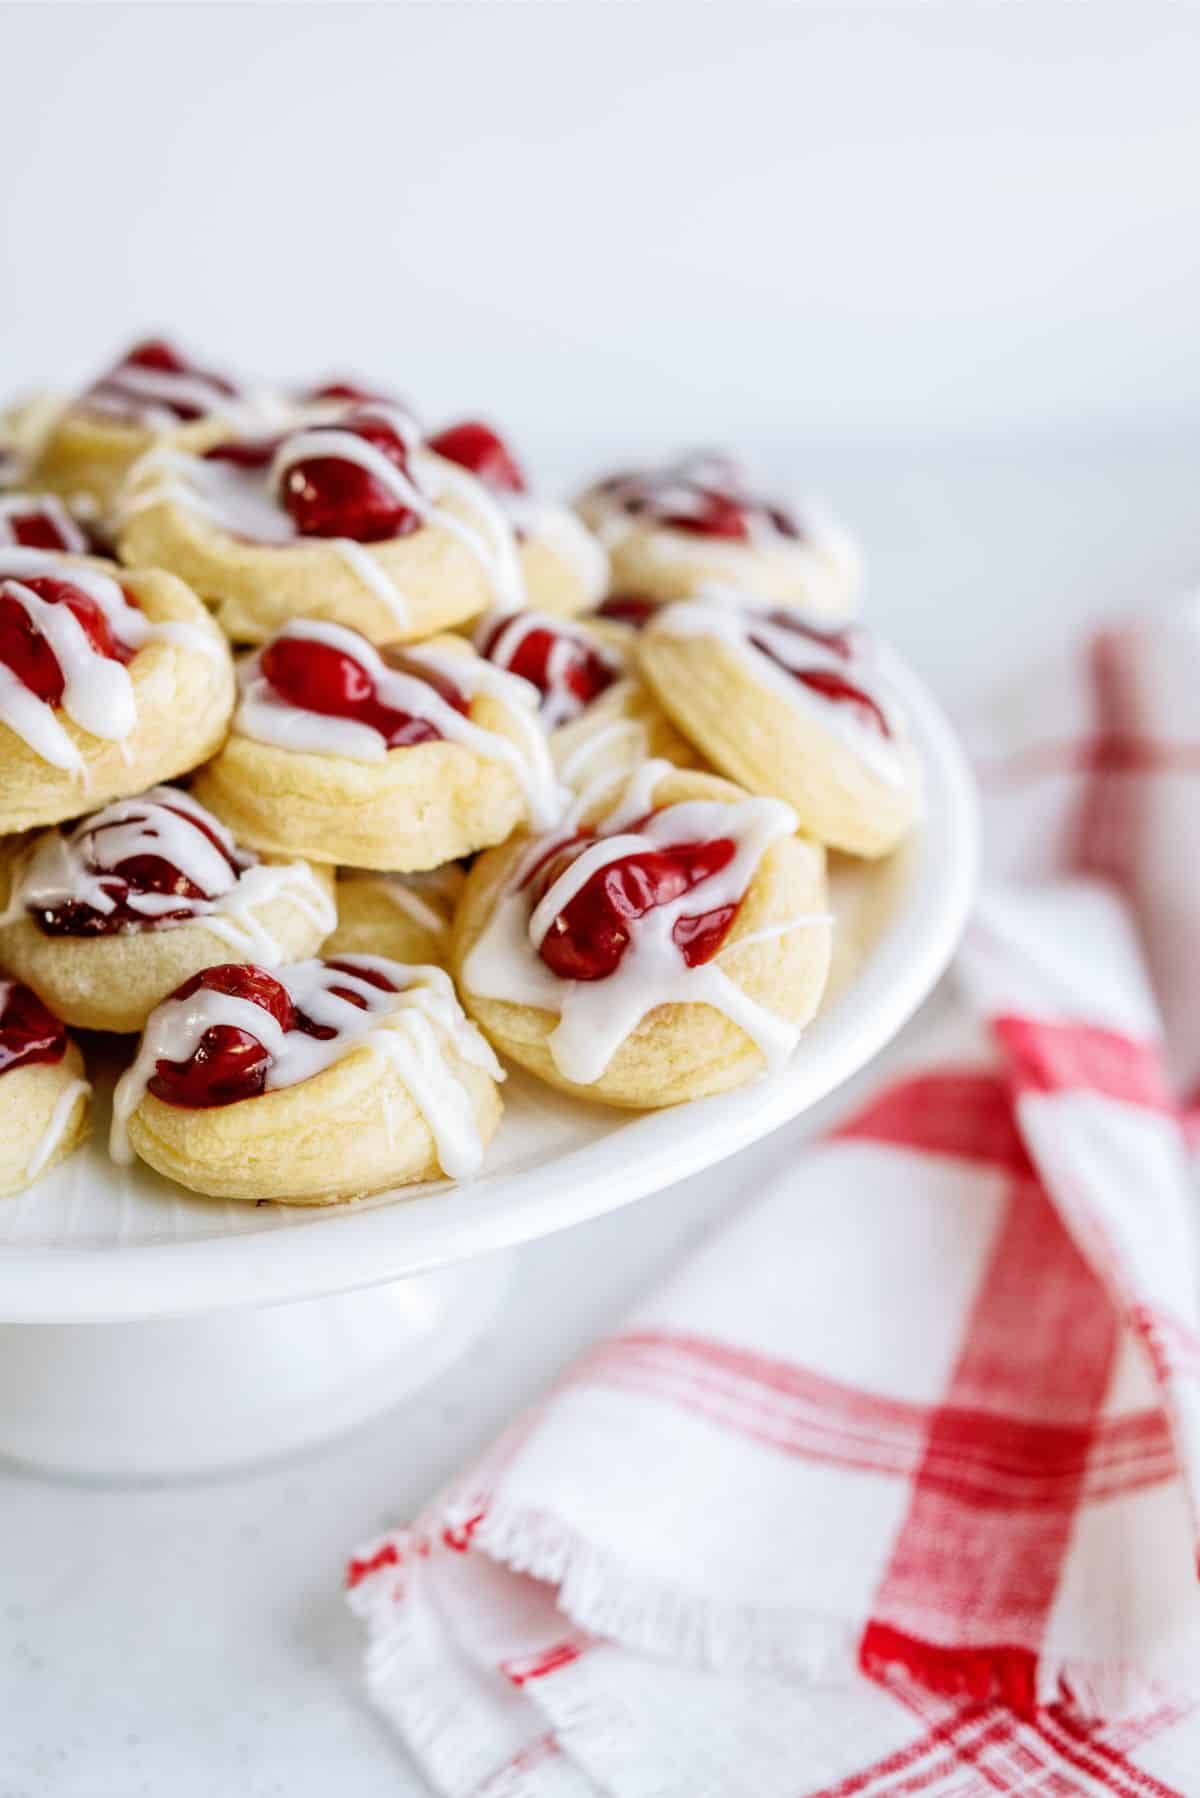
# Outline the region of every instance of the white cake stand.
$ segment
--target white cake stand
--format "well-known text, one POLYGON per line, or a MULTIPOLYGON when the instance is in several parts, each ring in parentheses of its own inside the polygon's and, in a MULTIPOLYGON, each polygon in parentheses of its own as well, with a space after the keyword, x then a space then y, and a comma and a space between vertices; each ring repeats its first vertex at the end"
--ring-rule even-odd
POLYGON ((889 657, 888 673, 905 703, 926 779, 926 819, 905 852, 882 865, 837 868, 832 882, 840 948, 830 993, 785 1072, 729 1095, 658 1113, 630 1115, 572 1101, 516 1073, 506 1087, 506 1112, 482 1177, 465 1187, 429 1186, 328 1211, 204 1201, 141 1168, 117 1170, 103 1152, 107 1120, 98 1114, 93 1143, 20 1196, 0 1206, 0 1456, 40 1468, 97 1478, 166 1478, 211 1474, 289 1453, 353 1426, 423 1386, 452 1362, 494 1318, 507 1286, 507 1248, 614 1209, 698 1173, 796 1117, 853 1075, 895 1035, 944 971, 963 928, 976 876, 978 833, 974 791, 960 749, 937 705, 909 670, 889 657))

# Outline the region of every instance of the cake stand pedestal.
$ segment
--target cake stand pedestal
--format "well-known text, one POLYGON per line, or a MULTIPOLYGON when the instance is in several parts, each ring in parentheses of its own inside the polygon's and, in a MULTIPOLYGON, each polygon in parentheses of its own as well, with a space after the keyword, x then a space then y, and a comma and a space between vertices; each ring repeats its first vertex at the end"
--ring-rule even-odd
POLYGON ((492 1254, 357 1292, 203 1316, 114 1323, 0 1325, 0 1456, 25 1466, 86 1479, 133 1481, 212 1476, 289 1456, 356 1427, 432 1382, 492 1326, 510 1285, 512 1253, 492 1254))

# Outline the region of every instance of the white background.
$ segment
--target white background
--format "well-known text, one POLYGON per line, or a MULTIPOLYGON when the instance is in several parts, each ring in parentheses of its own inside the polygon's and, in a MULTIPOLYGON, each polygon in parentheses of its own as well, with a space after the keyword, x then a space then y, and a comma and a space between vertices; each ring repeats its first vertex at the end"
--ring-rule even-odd
MULTIPOLYGON (((546 471, 573 478, 624 449, 724 438, 775 471, 829 489, 868 541, 872 613, 953 701, 1036 658, 1091 617, 1168 594, 1200 575, 1199 11, 1186 2, 842 5, 838 7, 654 0, 418 0, 393 7, 0 7, 0 390, 85 376, 135 332, 160 327, 247 371, 302 375, 345 366, 396 384, 435 417, 484 410, 546 471)), ((755 1178, 755 1157, 520 1255, 515 1299, 497 1332, 423 1401, 300 1466, 188 1491, 96 1492, 0 1474, 0 1798, 323 1798, 330 1788, 363 1798, 424 1791, 363 1705, 337 1587, 344 1552, 413 1508, 755 1178)))
POLYGON ((1186 0, 811 5, 729 0, 416 0, 395 6, 43 6, 2 8, 4 181, 0 182, 0 385, 86 373, 141 327, 160 326, 252 371, 303 372, 345 362, 399 382, 431 410, 486 407, 536 450, 586 462, 591 448, 726 432, 806 453, 830 439, 903 443, 1000 434, 1163 437, 1193 430, 1200 404, 1197 354, 1198 11, 1186 0))

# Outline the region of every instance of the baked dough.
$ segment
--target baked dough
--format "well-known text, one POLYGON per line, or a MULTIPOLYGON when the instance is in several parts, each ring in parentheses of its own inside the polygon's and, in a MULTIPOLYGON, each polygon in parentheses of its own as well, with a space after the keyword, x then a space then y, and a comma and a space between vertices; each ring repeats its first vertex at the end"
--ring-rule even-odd
MULTIPOLYGON (((58 1061, 32 1061, 3 1067, 4 1054, 0 1044, 0 1197, 18 1193, 73 1152, 87 1136, 90 1126, 90 1090, 79 1048, 69 1040, 58 1061)), ((12 982, 0 979, 0 1020, 15 990, 12 982)))
MULTIPOLYGON (((246 734, 257 726, 249 714, 254 665, 247 670, 247 693, 225 748, 196 778, 195 796, 226 822, 238 840, 261 852, 382 871, 410 872, 432 869, 505 839, 524 818, 553 816, 560 804, 558 787, 529 686, 484 662, 463 639, 442 635, 411 650, 410 659, 445 669, 470 697, 465 740, 430 741, 381 751, 377 759, 359 760, 348 754, 287 747, 246 734)), ((288 635, 335 633, 341 628, 305 621, 292 626, 288 635)), ((337 641, 367 660, 371 646, 343 631, 337 641)), ((318 741, 324 720, 311 713, 318 741)))
POLYGON ((828 846, 871 858, 891 852, 913 826, 920 808, 919 772, 902 716, 864 637, 806 632, 723 590, 663 609, 639 637, 640 667, 662 706, 710 764, 754 793, 778 796, 794 808, 802 828, 828 846), (819 680, 850 683, 839 700, 829 698, 790 672, 785 662, 819 680), (855 691, 865 699, 867 709, 853 701, 855 691))
POLYGON ((609 577, 608 556, 599 542, 572 510, 564 505, 518 496, 504 509, 518 533, 517 542, 524 587, 525 603, 531 608, 562 616, 577 615, 594 606, 605 592, 609 577))
POLYGON ((778 605, 797 606, 823 619, 842 620, 854 611, 861 582, 861 562, 856 546, 843 528, 812 502, 806 502, 800 518, 748 494, 741 471, 726 459, 706 453, 684 457, 661 468, 635 472, 595 483, 577 501, 577 511, 609 553, 611 593, 664 601, 688 597, 713 580, 728 583, 778 605), (709 534, 670 521, 699 515, 707 498, 741 516, 741 537, 709 534))
POLYGON ((618 783, 648 759, 662 759, 681 767, 698 767, 702 760, 693 745, 674 727, 643 680, 635 675, 627 675, 592 701, 579 716, 551 734, 551 753, 561 781, 577 793, 596 792, 618 783))
MULTIPOLYGON (((16 849, 0 844, 0 963, 26 984, 65 1022, 76 1027, 122 1033, 139 1032, 153 1008, 195 972, 240 954, 269 967, 313 955, 337 922, 332 870, 299 861, 280 863, 239 856, 248 864, 221 896, 197 906, 197 915, 175 922, 128 924, 113 934, 57 935, 45 934, 12 886, 33 871, 39 847, 61 856, 62 841, 57 832, 31 839, 17 839, 16 849)), ((66 841, 86 841, 89 827, 114 830, 114 815, 133 807, 112 807, 82 822, 66 841)), ((191 807, 188 796, 160 788, 156 797, 191 807)))
POLYGON ((552 1085, 585 1098, 634 1109, 659 1108, 737 1087, 784 1059, 819 1003, 829 966, 831 925, 826 903, 824 853, 820 846, 794 834, 795 819, 779 801, 753 800, 730 782, 652 761, 633 774, 618 797, 580 808, 558 831, 538 840, 524 836, 479 858, 470 874, 456 915, 452 960, 463 1003, 496 1048, 552 1085), (606 979, 561 980, 541 961, 529 938, 537 875, 556 845, 570 844, 577 829, 601 826, 603 836, 624 833, 648 814, 696 800, 704 803, 669 820, 687 839, 730 832, 739 852, 728 873, 735 885, 726 892, 721 873, 662 917, 671 930, 669 942, 658 933, 649 953, 639 936, 606 979), (690 968, 674 948, 679 921, 730 899, 741 900, 715 957, 690 968), (655 1004, 654 991, 670 991, 672 998, 655 1004), (660 952, 674 955, 664 975, 660 952))
POLYGON ((353 870, 341 870, 336 883, 338 924, 323 948, 326 958, 347 954, 375 954, 406 963, 447 966, 453 913, 466 876, 461 864, 453 863, 425 874, 379 875, 353 870))
POLYGON ((235 642, 264 643, 293 617, 331 620, 357 630, 376 643, 419 640, 480 614, 493 603, 520 604, 524 589, 512 530, 492 496, 466 471, 414 444, 408 465, 427 511, 423 523, 410 534, 375 543, 298 535, 269 487, 269 470, 240 471, 229 464, 165 449, 146 456, 133 469, 119 501, 118 548, 122 561, 166 567, 187 580, 214 606, 221 625, 235 642))
MULTIPOLYGON (((362 957, 358 961, 383 969, 409 988, 389 996, 388 1008, 365 1019, 371 1038, 337 1046, 333 1059, 309 1077, 230 1104, 194 1109, 167 1103, 141 1087, 138 1061, 117 1089, 113 1145, 114 1160, 125 1160, 130 1148, 152 1167, 194 1191, 222 1198, 310 1205, 330 1204, 448 1174, 462 1178, 473 1172, 499 1121, 502 1107, 497 1085, 504 1075, 484 1041, 462 1013, 448 976, 440 968, 404 968, 378 958, 362 957)), ((292 991, 320 964, 300 963, 280 972, 292 991)), ((151 1015, 141 1053, 154 1055, 153 1035, 172 1001, 151 1015)))
POLYGON ((126 667, 132 691, 134 721, 128 735, 120 739, 90 734, 58 708, 52 710, 75 767, 55 766, 8 724, 0 721, 0 835, 71 818, 110 799, 131 794, 188 771, 214 753, 226 735, 235 700, 233 666, 227 643, 199 600, 179 578, 158 570, 123 570, 98 558, 65 556, 49 552, 0 548, 0 577, 28 580, 35 572, 70 582, 75 575, 110 587, 116 581, 135 600, 142 623, 152 627, 126 667))

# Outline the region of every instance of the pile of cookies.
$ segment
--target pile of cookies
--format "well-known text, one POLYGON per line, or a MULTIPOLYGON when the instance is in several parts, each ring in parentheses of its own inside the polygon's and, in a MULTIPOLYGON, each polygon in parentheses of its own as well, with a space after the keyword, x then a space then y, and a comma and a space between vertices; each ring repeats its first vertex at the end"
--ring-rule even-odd
POLYGON ((534 494, 506 442, 474 420, 429 432, 397 397, 340 380, 295 392, 250 390, 156 340, 140 343, 81 395, 13 408, 0 435, 0 1193, 18 1191, 75 1149, 87 1133, 91 1094, 75 1029, 125 1038, 127 1066, 115 1090, 110 1148, 207 1195, 318 1204, 479 1169, 500 1117, 504 1060, 585 1099, 632 1108, 664 1107, 731 1088, 784 1063, 821 999, 832 951, 825 854, 887 855, 913 826, 920 786, 902 715, 853 612, 859 578, 854 548, 832 521, 761 498, 729 461, 708 454, 595 482, 572 509, 534 494))

